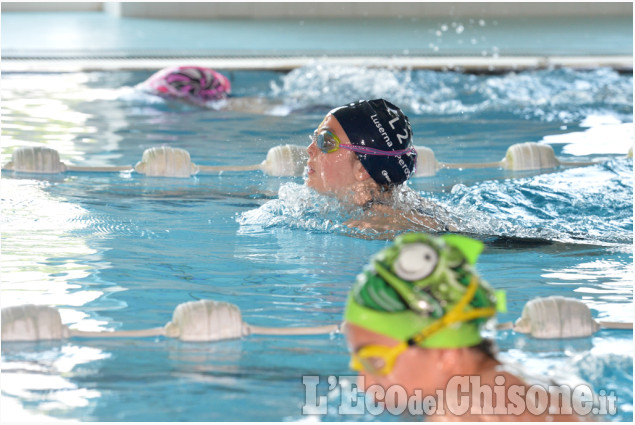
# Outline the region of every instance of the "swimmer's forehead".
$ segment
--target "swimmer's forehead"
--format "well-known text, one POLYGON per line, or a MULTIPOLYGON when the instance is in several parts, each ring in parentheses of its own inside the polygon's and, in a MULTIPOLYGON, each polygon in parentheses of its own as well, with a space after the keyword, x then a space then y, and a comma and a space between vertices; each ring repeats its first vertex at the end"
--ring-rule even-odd
POLYGON ((315 131, 327 130, 334 134, 338 135, 341 138, 347 135, 346 134, 341 125, 337 119, 333 114, 329 113, 325 117, 319 125, 315 131))
POLYGON ((397 344, 400 342, 393 338, 383 335, 377 333, 363 327, 347 321, 344 321, 341 329, 347 340, 348 347, 351 351, 356 352, 362 347, 370 345, 379 345, 392 346, 397 344))
POLYGON ((317 128, 314 132, 315 133, 325 130, 326 130, 332 133, 335 133, 335 131, 334 129, 330 127, 325 125, 326 126, 321 126, 317 128))
POLYGON ((328 128, 326 129, 332 130, 327 123, 327 122, 332 120, 335 117, 330 113, 328 113, 321 122, 318 126, 317 129, 319 130, 323 128, 328 128))

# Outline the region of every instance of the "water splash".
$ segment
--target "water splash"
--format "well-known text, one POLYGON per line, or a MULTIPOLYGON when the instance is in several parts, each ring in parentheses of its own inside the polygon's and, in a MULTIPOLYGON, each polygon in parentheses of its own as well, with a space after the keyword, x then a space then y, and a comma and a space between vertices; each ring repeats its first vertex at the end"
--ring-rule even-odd
POLYGON ((633 233, 632 199, 633 195, 632 160, 616 159, 592 167, 578 168, 526 178, 482 182, 470 187, 456 184, 446 200, 452 213, 462 217, 461 231, 484 235, 495 235, 542 239, 575 243, 605 242, 610 243, 632 243, 633 233))
POLYGON ((241 213, 237 218, 237 222, 241 225, 244 232, 254 232, 274 227, 286 227, 296 229, 302 229, 318 233, 343 232, 349 232, 343 222, 350 218, 350 212, 336 199, 321 195, 304 185, 290 182, 282 185, 279 190, 278 198, 267 202, 259 208, 241 213))
MULTIPOLYGON (((439 116, 472 115, 479 117, 511 117, 535 121, 572 123, 581 121, 591 114, 615 115, 621 122, 631 122, 633 110, 633 76, 619 73, 609 67, 581 71, 567 68, 504 73, 500 75, 478 75, 452 71, 412 70, 329 64, 317 60, 310 64, 293 70, 279 79, 269 81, 269 88, 249 94, 271 104, 265 114, 281 116, 300 111, 324 112, 357 99, 387 98, 410 114, 439 116)), ((138 88, 124 87, 116 91, 119 100, 141 108, 146 107, 151 110, 188 112, 199 108, 179 102, 170 101, 145 93, 138 88)), ((207 105, 211 109, 223 109, 223 103, 207 105)))
MULTIPOLYGON (((615 159, 594 166, 570 169, 524 178, 484 181, 469 187, 461 184, 454 186, 450 193, 432 194, 416 192, 407 187, 394 193, 392 207, 399 211, 417 211, 454 226, 458 232, 484 236, 500 236, 537 239, 574 243, 593 243, 626 244, 633 242, 632 198, 633 194, 632 159, 615 159)), ((347 234, 352 236, 376 238, 408 231, 431 231, 423 225, 413 220, 405 226, 381 233, 350 228, 346 222, 352 218, 360 218, 364 213, 363 209, 346 207, 335 199, 318 194, 304 185, 288 183, 281 186, 278 199, 269 201, 257 209, 242 213, 237 218, 243 232, 257 232, 273 227, 285 227, 325 233, 347 234)))
POLYGON ((456 226, 455 221, 441 205, 423 198, 406 186, 394 191, 392 199, 388 201, 388 206, 404 213, 403 217, 397 214, 393 217, 384 217, 383 213, 345 204, 332 197, 321 195, 306 186, 293 183, 286 183, 279 189, 279 198, 266 203, 259 208, 242 213, 237 218, 243 233, 258 232, 273 227, 284 227, 307 230, 313 232, 342 234, 371 239, 391 238, 404 231, 435 231, 422 217, 433 217, 447 225, 456 226), (411 210, 417 213, 410 215, 411 210))
POLYGON ((271 92, 274 97, 284 99, 286 104, 291 106, 295 109, 305 109, 309 107, 324 106, 327 110, 332 107, 342 105, 358 99, 388 98, 397 99, 411 98, 415 96, 410 85, 410 74, 388 69, 376 69, 353 66, 328 65, 320 62, 316 62, 310 65, 295 69, 282 78, 281 83, 271 82, 271 92))
POLYGON ((529 71, 499 75, 478 75, 444 71, 376 69, 356 66, 330 65, 316 62, 304 67, 296 69, 283 77, 280 83, 272 82, 271 95, 284 100, 291 109, 304 109, 321 105, 326 109, 348 103, 353 99, 387 98, 411 113, 422 115, 497 114, 548 122, 556 121, 571 122, 580 121, 590 114, 602 112, 617 114, 622 122, 632 121, 633 89, 633 78, 629 75, 622 75, 611 69, 603 68, 586 71, 566 69, 529 71))

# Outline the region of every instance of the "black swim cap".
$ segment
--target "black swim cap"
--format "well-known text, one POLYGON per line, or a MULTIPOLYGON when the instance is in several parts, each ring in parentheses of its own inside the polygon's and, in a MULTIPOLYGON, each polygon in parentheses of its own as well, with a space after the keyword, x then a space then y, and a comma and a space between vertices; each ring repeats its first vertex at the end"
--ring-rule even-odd
MULTIPOLYGON (((368 147, 385 151, 395 151, 412 148, 412 130, 408 119, 399 107, 383 99, 374 100, 363 100, 333 109, 330 113, 338 120, 353 145, 368 147)), ((380 185, 397 185, 403 183, 414 173, 416 162, 416 152, 412 151, 396 156, 373 155, 355 152, 361 163, 372 178, 380 185)))

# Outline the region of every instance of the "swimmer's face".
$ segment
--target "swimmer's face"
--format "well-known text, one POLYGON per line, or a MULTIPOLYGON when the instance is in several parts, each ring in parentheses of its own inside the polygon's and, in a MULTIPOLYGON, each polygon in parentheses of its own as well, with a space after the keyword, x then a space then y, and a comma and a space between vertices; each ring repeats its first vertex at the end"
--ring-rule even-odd
MULTIPOLYGON (((331 153, 323 153, 313 141, 307 149, 309 155, 306 185, 321 193, 333 195, 343 198, 350 194, 358 183, 366 179, 368 175, 354 152, 344 149, 340 149, 331 153)), ((320 125, 317 130, 327 129, 337 136, 343 144, 350 144, 350 140, 335 117, 329 113, 320 125)))
MULTIPOLYGON (((434 395, 438 383, 442 381, 442 370, 438 356, 440 350, 431 350, 418 347, 410 347, 398 356, 392 370, 387 375, 376 375, 365 371, 359 372, 358 387, 363 391, 372 391, 374 385, 383 388, 386 392, 392 385, 399 385, 406 390, 408 395, 413 395, 417 389, 424 395, 434 395)), ((362 347, 372 345, 380 345, 392 348, 400 343, 396 340, 373 332, 350 323, 345 324, 345 332, 349 349, 353 353, 359 351, 362 347)), ((378 395, 368 393, 367 396, 378 395)))

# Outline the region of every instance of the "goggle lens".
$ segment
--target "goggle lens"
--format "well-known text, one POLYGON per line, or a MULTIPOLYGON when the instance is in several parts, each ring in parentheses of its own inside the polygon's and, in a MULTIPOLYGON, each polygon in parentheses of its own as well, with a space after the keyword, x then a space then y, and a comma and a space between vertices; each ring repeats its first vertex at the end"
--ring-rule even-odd
POLYGON ((332 133, 328 131, 322 131, 318 133, 314 133, 312 139, 320 150, 325 153, 331 153, 337 151, 339 148, 340 142, 338 138, 332 133))
POLYGON ((397 357, 407 349, 408 345, 404 342, 396 346, 390 347, 379 345, 371 345, 362 347, 356 353, 352 353, 350 365, 351 369, 358 372, 365 371, 371 374, 379 376, 386 375, 391 372, 394 367, 397 357))

